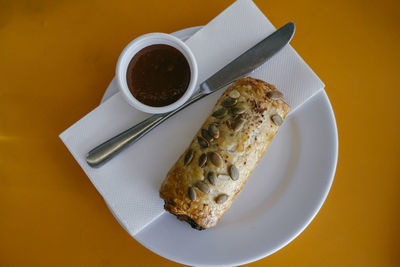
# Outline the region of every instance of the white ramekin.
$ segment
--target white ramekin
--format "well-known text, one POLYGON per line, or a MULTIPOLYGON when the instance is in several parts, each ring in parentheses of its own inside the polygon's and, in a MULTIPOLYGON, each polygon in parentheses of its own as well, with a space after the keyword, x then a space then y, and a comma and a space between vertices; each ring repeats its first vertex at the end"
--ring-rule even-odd
POLYGON ((136 38, 127 45, 122 52, 118 60, 116 68, 116 76, 119 89, 127 102, 137 109, 147 113, 165 113, 173 110, 179 107, 189 99, 195 91, 197 83, 198 73, 197 63, 195 58, 189 47, 181 40, 171 35, 163 33, 149 33, 136 38), (127 84, 127 77, 126 79, 128 65, 136 53, 146 47, 155 44, 164 44, 169 45, 179 50, 185 57, 189 64, 191 75, 188 87, 182 97, 173 103, 169 105, 161 107, 157 107, 146 105, 135 98, 130 91, 127 84))

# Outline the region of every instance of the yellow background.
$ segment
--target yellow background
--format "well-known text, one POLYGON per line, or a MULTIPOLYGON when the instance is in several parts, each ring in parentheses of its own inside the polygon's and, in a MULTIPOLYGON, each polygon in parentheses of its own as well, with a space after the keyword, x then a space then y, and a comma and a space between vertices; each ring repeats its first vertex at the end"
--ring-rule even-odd
MULTIPOLYGON (((8 1, 0 0, 0 266, 145 266, 154 265, 173 266, 177 265, 145 249, 123 230, 108 210, 102 199, 58 137, 60 133, 98 105, 103 93, 113 76, 116 60, 123 47, 136 36, 153 31, 172 32, 183 28, 205 24, 228 6, 232 1, 203 0, 199 1, 158 1, 152 0, 130 1, 8 1)), ((396 0, 364 1, 318 1, 308 0, 286 1, 255 1, 276 27, 293 20, 298 27, 292 45, 325 83, 337 120, 339 135, 339 158, 336 176, 330 193, 322 209, 306 230, 290 244, 271 256, 249 266, 399 266, 400 156, 400 90, 399 86, 400 66, 400 3, 396 0)))

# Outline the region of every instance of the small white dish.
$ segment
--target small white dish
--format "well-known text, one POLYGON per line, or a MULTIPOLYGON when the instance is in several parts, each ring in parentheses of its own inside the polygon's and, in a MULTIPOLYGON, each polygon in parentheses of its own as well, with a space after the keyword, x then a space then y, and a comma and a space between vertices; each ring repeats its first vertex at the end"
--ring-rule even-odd
POLYGON ((163 33, 149 33, 136 38, 127 45, 122 52, 118 60, 116 68, 116 81, 118 85, 118 89, 122 92, 125 100, 132 106, 141 111, 148 113, 165 113, 174 110, 186 102, 194 93, 197 87, 198 69, 196 59, 188 46, 178 38, 172 35, 163 33), (133 96, 128 87, 126 76, 128 66, 135 54, 144 48, 151 45, 155 45, 156 44, 165 44, 173 47, 180 51, 184 56, 189 64, 191 75, 189 85, 182 97, 170 105, 159 107, 150 106, 141 102, 133 96))

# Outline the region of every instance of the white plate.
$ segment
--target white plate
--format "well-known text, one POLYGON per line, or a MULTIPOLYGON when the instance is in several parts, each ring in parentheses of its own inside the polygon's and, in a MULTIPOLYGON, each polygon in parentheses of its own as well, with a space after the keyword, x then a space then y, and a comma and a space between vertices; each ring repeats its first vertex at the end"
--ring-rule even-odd
MULTIPOLYGON (((190 228, 186 223, 178 221, 175 216, 165 213, 133 238, 139 242, 147 248, 160 255, 170 260, 189 265, 226 265, 230 266, 248 263, 270 255, 286 245, 302 232, 316 215, 325 200, 331 186, 335 173, 338 151, 338 141, 336 123, 332 108, 325 91, 321 91, 287 118, 274 139, 265 155, 259 163, 245 187, 232 206, 224 215, 217 227, 203 231, 197 231, 190 228)), ((196 32, 201 27, 192 27, 172 34, 184 40, 196 32)), ((118 90, 112 81, 103 98, 102 102, 118 90)))

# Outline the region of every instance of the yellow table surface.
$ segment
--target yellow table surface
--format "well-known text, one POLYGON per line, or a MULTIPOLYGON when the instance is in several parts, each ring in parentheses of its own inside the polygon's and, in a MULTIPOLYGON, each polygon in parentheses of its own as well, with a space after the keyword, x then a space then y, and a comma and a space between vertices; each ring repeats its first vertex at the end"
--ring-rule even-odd
MULTIPOLYGON (((99 194, 58 137, 60 133, 97 106, 114 73, 116 60, 124 46, 135 37, 148 32, 172 32, 183 28, 206 24, 233 1, 155 1, 84 1, 8 0, 0 2, 0 266, 174 266, 178 265, 147 250, 125 232, 111 214, 99 194)), ((273 255, 254 263, 249 266, 399 266, 400 142, 400 90, 399 86, 400 66, 400 1, 356 1, 262 1, 255 2, 276 27, 293 20, 298 28, 291 44, 324 82, 335 112, 339 135, 339 158, 335 180, 325 204, 308 228, 290 244, 273 255)))

